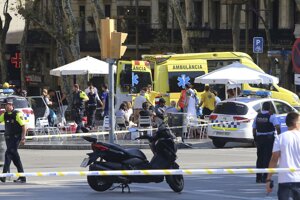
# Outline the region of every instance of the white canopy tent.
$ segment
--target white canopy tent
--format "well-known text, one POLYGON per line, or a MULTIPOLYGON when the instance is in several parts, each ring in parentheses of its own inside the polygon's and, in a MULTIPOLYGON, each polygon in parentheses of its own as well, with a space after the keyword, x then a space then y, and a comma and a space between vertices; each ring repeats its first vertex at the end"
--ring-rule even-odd
POLYGON ((244 84, 242 83, 259 84, 259 83, 266 84, 277 83, 279 82, 278 78, 270 75, 263 72, 258 71, 251 68, 238 62, 236 62, 229 65, 216 70, 204 75, 197 77, 194 82, 196 83, 209 84, 244 84))
MULTIPOLYGON (((80 75, 99 74, 109 74, 109 65, 107 62, 93 58, 93 57, 88 56, 78 60, 65 65, 54 69, 50 70, 50 75, 58 76, 69 75, 80 75)), ((116 67, 114 64, 114 71, 116 71, 116 67)))

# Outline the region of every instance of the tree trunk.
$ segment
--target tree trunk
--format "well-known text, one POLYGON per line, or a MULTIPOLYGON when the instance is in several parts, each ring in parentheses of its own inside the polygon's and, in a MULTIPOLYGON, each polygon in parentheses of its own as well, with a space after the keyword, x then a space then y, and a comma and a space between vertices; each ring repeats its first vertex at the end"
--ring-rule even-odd
POLYGON ((233 47, 233 51, 239 51, 240 47, 240 27, 241 15, 241 11, 242 5, 241 4, 238 4, 234 5, 233 17, 232 26, 232 31, 233 47))
MULTIPOLYGON (((1 77, 0 81, 3 82, 8 81, 7 78, 7 64, 5 56, 6 50, 6 39, 7 33, 9 29, 10 23, 12 19, 12 18, 8 12, 7 11, 7 7, 6 7, 2 10, 4 10, 4 24, 3 26, 3 21, 1 17, 0 18, 0 63, 1 77)), ((8 6, 8 2, 7 0, 5 6, 8 6)))
POLYGON ((101 42, 100 34, 101 36, 100 31, 101 31, 100 28, 100 19, 104 19, 105 17, 103 5, 103 0, 91 0, 91 1, 93 5, 93 17, 95 24, 95 26, 97 34, 99 45, 100 47, 100 40, 101 42))
POLYGON ((192 46, 189 39, 189 34, 187 29, 186 28, 186 18, 182 9, 180 5, 180 1, 178 0, 171 0, 170 3, 170 4, 174 10, 175 15, 179 24, 180 30, 181 30, 182 42, 182 48, 184 53, 188 53, 193 52, 192 46))
POLYGON ((25 26, 21 42, 20 46, 21 58, 21 88, 27 90, 25 82, 25 77, 26 67, 27 62, 26 55, 27 39, 29 26, 30 25, 30 21, 28 20, 25 21, 25 26))

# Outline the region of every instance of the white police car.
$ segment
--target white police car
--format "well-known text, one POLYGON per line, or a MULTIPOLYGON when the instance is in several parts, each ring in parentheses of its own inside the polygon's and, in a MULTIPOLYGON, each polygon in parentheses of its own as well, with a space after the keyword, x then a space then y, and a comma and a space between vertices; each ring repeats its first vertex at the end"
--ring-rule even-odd
MULTIPOLYGON (((33 110, 30 106, 29 103, 25 97, 23 97, 15 95, 9 95, 14 92, 13 91, 12 89, 0 89, 0 106, 1 106, 0 110, 0 114, 3 114, 1 113, 5 112, 5 105, 3 101, 8 97, 12 99, 13 99, 13 104, 15 109, 21 111, 23 114, 25 122, 27 128, 35 128, 35 116, 33 110)), ((5 131, 5 127, 4 123, 0 123, 0 132, 4 132, 5 131)))
POLYGON ((216 105, 216 107, 209 117, 210 124, 208 126, 207 133, 209 138, 211 138, 213 143, 215 147, 220 148, 224 147, 227 142, 243 142, 250 143, 254 142, 252 130, 252 125, 257 113, 261 111, 262 105, 265 102, 271 102, 271 111, 275 114, 277 118, 280 123, 281 130, 282 132, 287 130, 287 127, 285 123, 286 114, 293 111, 295 112, 299 112, 286 102, 281 100, 268 98, 246 97, 239 97, 222 101, 216 105))

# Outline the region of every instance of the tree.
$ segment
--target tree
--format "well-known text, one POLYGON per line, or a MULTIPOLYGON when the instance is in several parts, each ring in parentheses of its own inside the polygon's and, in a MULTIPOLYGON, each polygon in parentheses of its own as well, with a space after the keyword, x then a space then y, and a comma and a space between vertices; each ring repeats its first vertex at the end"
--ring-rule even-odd
POLYGON ((233 51, 239 51, 240 47, 240 27, 241 15, 241 11, 242 5, 240 4, 236 4, 232 6, 234 7, 233 12, 232 31, 233 47, 233 51))
MULTIPOLYGON (((29 0, 25 1, 26 7, 22 0, 18 0, 18 13, 22 15, 25 19, 27 23, 31 23, 38 27, 49 34, 56 42, 57 50, 56 49, 57 57, 57 65, 60 66, 78 59, 80 58, 79 34, 78 31, 78 23, 72 11, 70 0, 54 0, 48 1, 50 7, 41 11, 40 6, 41 0, 29 0)), ((68 91, 71 86, 70 80, 68 80, 63 76, 63 86, 64 91, 68 91)), ((23 44, 26 39, 23 36, 23 44)), ((25 46, 20 48, 25 49, 25 46)), ((23 34, 27 35, 26 33, 23 34)))
POLYGON ((2 82, 7 81, 7 65, 5 56, 6 50, 6 39, 10 24, 12 18, 8 12, 8 8, 9 0, 6 0, 4 4, 3 10, 4 20, 0 15, 0 71, 1 75, 0 80, 2 82))
POLYGON ((184 13, 184 11, 181 6, 180 4, 180 0, 170 0, 170 5, 173 9, 179 25, 181 33, 182 39, 182 48, 184 53, 187 53, 194 52, 191 42, 190 37, 190 32, 187 28, 189 24, 191 25, 195 24, 193 20, 195 19, 194 16, 194 10, 193 1, 187 0, 185 0, 185 5, 186 9, 184 13), (187 13, 188 18, 185 17, 187 16, 184 14, 187 13), (191 20, 187 22, 187 19, 191 20))

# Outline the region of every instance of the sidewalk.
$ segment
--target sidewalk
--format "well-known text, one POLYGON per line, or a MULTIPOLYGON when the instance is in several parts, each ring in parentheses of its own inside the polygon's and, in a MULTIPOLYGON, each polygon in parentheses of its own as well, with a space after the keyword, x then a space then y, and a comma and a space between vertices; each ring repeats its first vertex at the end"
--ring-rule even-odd
MULTIPOLYGON (((32 140, 28 140, 24 146, 20 146, 20 148, 25 149, 39 149, 60 150, 87 150, 91 149, 90 143, 89 143, 84 140, 80 138, 70 138, 66 139, 55 139, 50 140, 48 139, 32 140)), ((213 146, 210 139, 188 139, 184 141, 186 143, 178 142, 178 147, 179 149, 190 148, 203 149, 212 148, 213 146)), ((149 145, 148 142, 144 141, 121 140, 120 140, 118 140, 118 144, 126 148, 130 148, 149 149, 149 145)), ((104 141, 107 142, 109 141, 104 141)))

